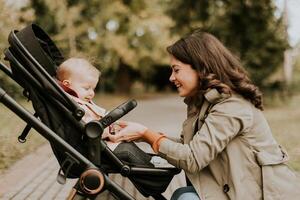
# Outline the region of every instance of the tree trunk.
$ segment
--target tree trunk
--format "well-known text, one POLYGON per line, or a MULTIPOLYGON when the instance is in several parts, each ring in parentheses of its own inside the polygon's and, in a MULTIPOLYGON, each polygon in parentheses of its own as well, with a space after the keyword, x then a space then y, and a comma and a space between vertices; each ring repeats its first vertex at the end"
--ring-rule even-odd
POLYGON ((129 94, 131 90, 131 87, 133 82, 131 79, 130 70, 131 72, 130 66, 126 64, 120 58, 120 60, 116 76, 116 93, 121 94, 129 94))

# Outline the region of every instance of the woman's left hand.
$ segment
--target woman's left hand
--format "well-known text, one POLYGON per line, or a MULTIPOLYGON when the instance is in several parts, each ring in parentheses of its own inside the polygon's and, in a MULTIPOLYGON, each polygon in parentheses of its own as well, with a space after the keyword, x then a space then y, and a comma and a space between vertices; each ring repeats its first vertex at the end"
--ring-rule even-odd
POLYGON ((146 131, 148 128, 139 123, 131 122, 119 121, 118 124, 121 128, 121 130, 113 135, 111 134, 108 135, 108 138, 113 142, 127 141, 128 142, 130 141, 143 140, 143 135, 146 131))

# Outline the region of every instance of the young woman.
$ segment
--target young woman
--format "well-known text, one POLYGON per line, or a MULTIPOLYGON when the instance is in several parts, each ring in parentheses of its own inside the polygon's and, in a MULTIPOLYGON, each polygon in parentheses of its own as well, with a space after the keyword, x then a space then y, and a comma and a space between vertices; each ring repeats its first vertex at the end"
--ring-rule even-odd
POLYGON ((179 95, 185 98, 187 106, 187 118, 183 125, 182 136, 179 140, 170 139, 166 135, 155 132, 140 124, 127 121, 127 126, 116 135, 109 138, 115 141, 127 140, 128 141, 141 139, 151 144, 153 149, 162 157, 175 166, 184 170, 188 179, 189 186, 179 189, 173 194, 172 199, 190 199, 213 200, 233 199, 254 200, 263 199, 267 200, 298 199, 300 188, 296 175, 286 165, 288 158, 286 151, 275 141, 268 124, 263 114, 262 96, 259 90, 250 80, 240 62, 220 41, 210 34, 197 30, 176 42, 167 48, 171 58, 171 65, 172 73, 169 80, 177 87, 179 95))

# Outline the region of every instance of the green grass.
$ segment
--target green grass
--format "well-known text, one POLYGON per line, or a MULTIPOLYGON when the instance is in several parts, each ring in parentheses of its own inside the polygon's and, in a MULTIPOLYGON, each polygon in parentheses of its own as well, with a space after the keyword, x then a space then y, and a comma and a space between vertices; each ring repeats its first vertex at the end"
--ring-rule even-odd
MULTIPOLYGON (((273 131, 274 135, 278 142, 288 150, 290 157, 290 165, 296 170, 300 171, 300 110, 299 106, 300 98, 300 94, 294 97, 287 103, 266 108, 264 112, 268 120, 273 131)), ((27 142, 21 145, 17 140, 17 138, 25 126, 24 122, 8 109, 4 105, 0 104, 0 172, 25 155, 33 151, 42 144, 47 141, 41 136, 33 131, 29 135, 27 142)), ((105 108, 110 109, 120 104, 126 100, 132 98, 143 99, 153 97, 159 97, 165 94, 150 94, 132 97, 101 94, 96 96, 95 102, 99 105, 101 105, 105 108)), ((31 110, 30 102, 20 101, 24 106, 30 110, 31 110)))
MULTIPOLYGON (((32 130, 28 136, 27 142, 22 144, 18 142, 17 137, 19 136, 26 125, 23 121, 7 108, 2 104, 0 104, 0 162, 0 171, 8 167, 18 159, 31 152, 34 150, 45 141, 39 134, 34 133, 32 130)), ((26 102, 22 104, 28 109, 30 109, 30 105, 26 102)))
POLYGON ((280 106, 266 108, 265 114, 268 121, 270 125, 274 135, 278 142, 280 144, 287 149, 290 157, 290 165, 299 172, 300 170, 300 104, 299 106, 300 99, 300 95, 298 95, 293 97, 290 101, 284 103, 280 106))

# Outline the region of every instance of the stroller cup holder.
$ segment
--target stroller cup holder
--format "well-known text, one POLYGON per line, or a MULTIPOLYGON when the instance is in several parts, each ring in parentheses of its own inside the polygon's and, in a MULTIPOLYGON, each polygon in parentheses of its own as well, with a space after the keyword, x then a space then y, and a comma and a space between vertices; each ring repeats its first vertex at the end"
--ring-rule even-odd
POLYGON ((18 139, 25 142, 28 133, 31 127, 48 140, 60 166, 57 178, 58 183, 65 183, 67 178, 79 178, 68 199, 74 199, 82 197, 87 197, 93 200, 104 191, 107 190, 111 193, 118 199, 134 199, 130 194, 109 178, 109 173, 118 173, 128 178, 134 185, 140 193, 146 197, 151 196, 155 199, 166 199, 160 194, 165 191, 174 175, 178 174, 180 170, 176 168, 154 168, 137 166, 131 165, 122 161, 108 148, 106 144, 101 138, 104 129, 133 109, 138 103, 134 100, 127 101, 113 110, 99 121, 93 121, 85 124, 81 119, 84 114, 84 110, 62 90, 55 80, 57 66, 63 62, 64 58, 52 40, 40 27, 35 24, 31 24, 20 31, 12 31, 8 37, 9 47, 5 52, 5 58, 10 64, 10 68, 6 67, 3 63, 0 63, 0 69, 7 75, 21 86, 26 92, 26 96, 32 103, 35 113, 34 115, 21 106, 0 87, 0 101, 19 117, 27 123, 26 127, 18 139), (105 164, 102 159, 107 159, 109 165, 105 164))

